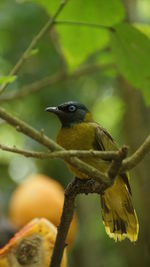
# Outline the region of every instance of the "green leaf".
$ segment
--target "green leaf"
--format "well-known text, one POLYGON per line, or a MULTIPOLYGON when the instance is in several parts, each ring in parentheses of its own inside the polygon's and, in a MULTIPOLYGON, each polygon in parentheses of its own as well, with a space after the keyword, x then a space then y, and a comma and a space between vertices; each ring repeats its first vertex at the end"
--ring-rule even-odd
MULTIPOLYGON (((72 1, 68 1, 68 2, 63 10, 59 15, 59 19, 63 19, 75 21, 79 21, 79 19, 85 22, 94 23, 98 23, 102 25, 109 26, 111 26, 118 23, 122 20, 123 20, 125 14, 124 12, 124 8, 122 2, 119 0, 92 0, 94 1, 88 0, 70 0, 72 1)), ((60 4, 60 0, 51 1, 47 0, 43 1, 44 0, 35 0, 33 1, 41 4, 41 5, 45 7, 48 12, 52 15, 56 10, 60 4)))
MULTIPOLYGON (((73 69, 84 62, 90 54, 107 46, 109 39, 109 31, 102 28, 92 28, 79 25, 74 26, 70 25, 61 24, 56 26, 57 32, 59 33, 60 43, 62 47, 62 51, 69 65, 70 69, 73 69)), ((124 9, 122 4, 120 0, 83 0, 73 0, 68 2, 59 17, 59 20, 63 20, 80 22, 91 23, 95 23, 106 26, 111 26, 120 22, 124 17, 124 9)), ((51 1, 47 0, 46 1, 40 0, 33 1, 39 3, 47 10, 50 15, 54 14, 60 3, 60 0, 51 1)))
POLYGON ((96 51, 105 48, 108 43, 109 39, 109 35, 107 34, 109 33, 104 30, 94 29, 89 29, 84 27, 80 27, 74 26, 72 30, 67 27, 62 28, 58 27, 60 42, 62 46, 62 51, 69 65, 69 68, 72 70, 76 68, 85 61, 88 57, 89 56, 96 51))
POLYGON ((112 46, 112 50, 114 54, 115 58, 116 64, 121 74, 135 87, 142 90, 150 90, 150 60, 148 59, 150 54, 150 39, 144 34, 134 27, 127 24, 120 24, 115 27, 116 32, 112 33, 112 38, 111 42, 112 46))
POLYGON ((14 76, 1 76, 0 79, 0 84, 5 84, 8 83, 6 84, 10 83, 9 84, 14 82, 16 80, 17 76, 13 75, 14 76))

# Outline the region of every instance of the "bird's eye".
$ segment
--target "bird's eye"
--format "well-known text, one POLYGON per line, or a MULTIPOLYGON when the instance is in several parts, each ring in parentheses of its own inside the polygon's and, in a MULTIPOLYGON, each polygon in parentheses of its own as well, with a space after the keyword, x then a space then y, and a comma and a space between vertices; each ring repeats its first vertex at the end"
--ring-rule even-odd
POLYGON ((76 106, 72 105, 71 104, 68 108, 69 113, 70 112, 72 112, 76 111, 76 106))

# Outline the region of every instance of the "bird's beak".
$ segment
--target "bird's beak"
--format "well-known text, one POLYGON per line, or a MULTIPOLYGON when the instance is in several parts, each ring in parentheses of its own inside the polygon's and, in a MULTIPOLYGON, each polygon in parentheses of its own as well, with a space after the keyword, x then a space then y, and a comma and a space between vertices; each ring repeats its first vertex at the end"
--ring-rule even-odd
POLYGON ((56 114, 60 113, 59 112, 59 109, 56 107, 47 107, 45 110, 45 111, 50 112, 56 114))

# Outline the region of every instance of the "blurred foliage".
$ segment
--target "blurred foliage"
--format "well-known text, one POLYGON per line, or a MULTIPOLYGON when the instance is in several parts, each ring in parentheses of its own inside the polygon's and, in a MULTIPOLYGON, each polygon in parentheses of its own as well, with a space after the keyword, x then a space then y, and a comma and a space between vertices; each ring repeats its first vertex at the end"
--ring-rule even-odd
MULTIPOLYGON (((92 29, 82 26, 83 27, 73 26, 74 27, 68 26, 58 25, 56 29, 59 35, 59 39, 61 44, 62 50, 65 56, 70 68, 72 69, 83 63, 83 61, 87 58, 89 54, 95 51, 103 48, 107 46, 109 41, 109 32, 103 29, 92 29)), ((79 1, 81 0, 74 0, 70 1, 62 12, 59 17, 60 20, 67 20, 79 22, 97 23, 103 26, 111 26, 119 22, 123 19, 124 15, 124 9, 122 3, 118 0, 112 0, 111 2, 107 0, 94 0, 94 2, 89 0, 79 1)), ((51 15, 59 4, 60 0, 54 1, 47 1, 35 0, 35 3, 39 2, 47 11, 51 15)))
MULTIPOLYGON (((124 143, 126 135, 130 132, 134 132, 134 137, 126 140, 130 144, 134 143, 135 135, 144 139, 143 128, 149 129, 149 113, 144 105, 150 105, 150 18, 149 14, 150 6, 149 0, 128 0, 128 10, 126 10, 121 0, 96 0, 90 1, 70 0, 60 15, 58 20, 99 24, 103 26, 114 26, 115 32, 108 29, 74 25, 57 24, 52 32, 45 35, 31 52, 28 59, 14 81, 8 74, 32 39, 54 13, 60 1, 36 0, 31 1, 17 0, 0 0, 0 79, 11 82, 3 95, 12 94, 20 91, 23 86, 66 69, 69 72, 88 65, 99 64, 100 70, 73 80, 65 80, 59 83, 42 88, 39 92, 11 102, 1 103, 8 111, 26 121, 39 130, 43 129, 46 134, 54 139, 60 126, 56 118, 44 112, 45 106, 56 105, 64 101, 75 100, 82 102, 89 107, 95 119, 110 131, 119 144, 124 143), (120 75, 134 87, 136 93, 144 97, 143 104, 137 102, 126 89, 127 97, 123 97, 122 88, 118 80, 120 75), (130 126, 124 127, 125 121, 125 115, 128 110, 128 103, 129 99, 134 110, 128 117, 128 122, 134 114, 143 114, 143 127, 134 128, 135 120, 130 122, 130 126), (131 9, 133 15, 132 20, 133 24, 127 24, 127 13, 131 9), (144 115, 148 117, 146 122, 144 115)), ((100 215, 100 204, 97 196, 80 196, 77 205, 80 226, 80 230, 74 250, 70 254, 70 266, 99 267, 103 266, 126 267, 132 262, 132 266, 140 266, 137 257, 140 250, 143 266, 149 266, 150 258, 146 253, 149 248, 145 236, 144 228, 148 231, 149 219, 145 226, 141 225, 140 240, 135 247, 127 241, 116 244, 106 236, 100 215)), ((72 177, 61 160, 45 161, 24 158, 18 155, 0 151, 0 190, 2 211, 7 215, 7 206, 11 192, 17 184, 33 173, 43 173, 51 176, 66 186, 72 177)), ((26 149, 39 150, 44 149, 39 144, 17 132, 0 119, 0 142, 8 145, 22 147, 26 149)), ((150 191, 143 191, 143 184, 138 190, 136 181, 132 181, 136 209, 139 204, 139 212, 145 219, 147 215, 142 196, 143 192, 145 197, 150 195, 150 191)))

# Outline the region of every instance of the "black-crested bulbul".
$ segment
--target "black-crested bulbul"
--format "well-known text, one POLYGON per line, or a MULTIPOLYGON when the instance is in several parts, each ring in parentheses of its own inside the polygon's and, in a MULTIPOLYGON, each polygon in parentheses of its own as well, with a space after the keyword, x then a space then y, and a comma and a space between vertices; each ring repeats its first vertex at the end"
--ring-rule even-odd
MULTIPOLYGON (((57 143, 63 147, 68 150, 92 150, 110 151, 117 150, 117 146, 110 134, 100 125, 94 121, 90 112, 84 105, 74 101, 70 101, 62 104, 56 107, 48 107, 46 110, 53 113, 57 115, 57 116, 61 122, 62 126, 57 136, 57 143)), ((133 242, 137 240, 139 227, 137 216, 131 200, 131 189, 129 183, 128 174, 124 173, 117 176, 112 186, 105 190, 104 194, 101 197, 102 215, 105 228, 108 235, 116 241, 118 240, 120 241, 127 237, 133 242)), ((90 156, 87 158, 82 157, 82 160, 96 168, 101 171, 106 171, 110 165, 110 161, 106 161, 90 156)), ((73 174, 77 177, 81 179, 87 179, 92 178, 79 171, 75 168, 67 164, 68 167, 73 174)))

